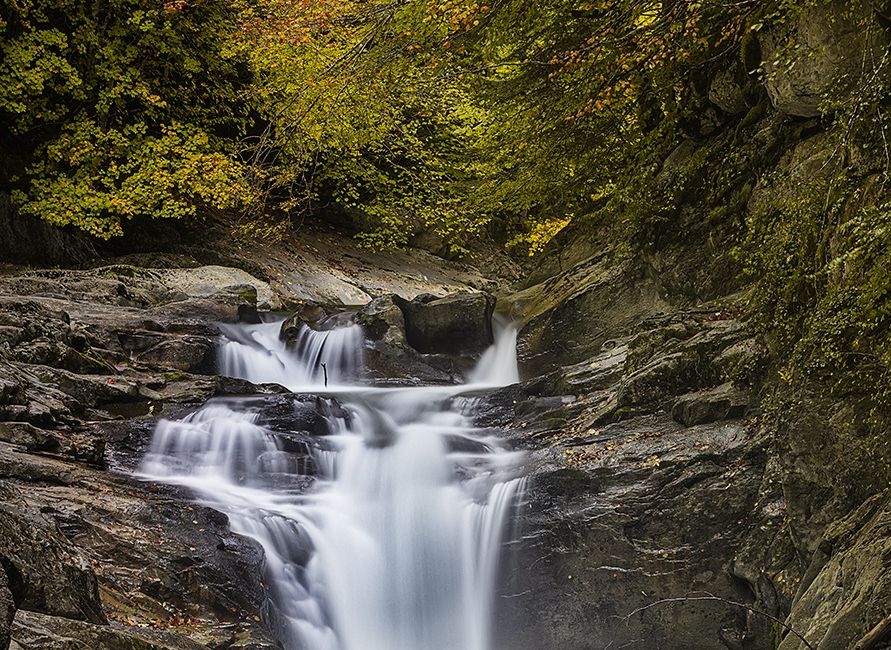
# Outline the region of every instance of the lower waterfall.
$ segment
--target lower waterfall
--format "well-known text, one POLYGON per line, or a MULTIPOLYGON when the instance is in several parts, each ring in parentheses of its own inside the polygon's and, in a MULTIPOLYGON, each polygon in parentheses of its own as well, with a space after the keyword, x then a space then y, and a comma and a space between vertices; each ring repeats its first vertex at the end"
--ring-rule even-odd
POLYGON ((522 453, 508 450, 494 434, 473 427, 475 393, 517 381, 515 328, 496 326, 496 341, 462 385, 386 388, 361 385, 363 335, 358 325, 320 332, 305 327, 293 351, 278 339, 279 322, 256 325, 229 326, 219 357, 221 373, 258 383, 275 381, 300 394, 313 394, 326 401, 326 433, 312 449, 310 468, 290 451, 286 440, 264 423, 262 400, 219 398, 181 420, 160 420, 139 473, 144 479, 189 486, 203 502, 228 514, 233 531, 256 539, 265 549, 267 575, 286 648, 306 650, 491 650, 499 571, 512 516, 523 492, 522 453), (309 487, 295 479, 308 473, 314 477, 309 487))

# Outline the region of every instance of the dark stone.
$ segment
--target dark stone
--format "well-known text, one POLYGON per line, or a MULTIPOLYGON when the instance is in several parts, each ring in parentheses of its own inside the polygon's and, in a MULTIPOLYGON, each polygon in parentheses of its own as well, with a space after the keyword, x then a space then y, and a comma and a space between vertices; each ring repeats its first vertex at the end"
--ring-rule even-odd
POLYGON ((0 441, 22 447, 28 451, 53 453, 96 465, 103 465, 105 443, 99 436, 86 432, 80 432, 72 430, 48 430, 39 428, 27 422, 0 422, 0 441))
POLYGON ((4 567, 0 566, 0 650, 8 650, 11 637, 12 624, 16 609, 15 602, 10 587, 9 579, 7 575, 4 567))
POLYGON ((404 316, 407 342, 420 353, 479 354, 493 343, 491 321, 494 305, 492 296, 482 293, 461 293, 439 298, 425 294, 410 301, 395 299, 404 316))
POLYGON ((548 648, 597 649, 622 646, 671 650, 727 650, 724 637, 747 638, 751 648, 770 648, 772 630, 753 626, 744 612, 721 603, 682 602, 692 592, 707 591, 727 600, 752 602, 748 588, 725 572, 746 529, 746 519, 759 488, 764 458, 752 453, 742 422, 683 428, 666 417, 643 416, 604 427, 572 445, 539 441, 536 413, 515 423, 510 437, 531 448, 521 541, 513 545, 516 555, 508 570, 500 645, 520 650, 548 648), (655 605, 666 598, 679 600, 655 605))
POLYGON ((375 299, 363 307, 356 315, 355 319, 356 323, 362 326, 366 338, 374 342, 394 346, 402 346, 406 345, 405 330, 405 320, 402 310, 397 303, 403 300, 394 294, 389 294, 375 299))
POLYGON ((97 623, 107 622, 100 601, 96 577, 85 560, 57 530, 54 524, 26 506, 17 490, 6 484, 1 487, 3 499, 0 503, 0 558, 7 576, 16 576, 9 581, 17 608, 34 610, 65 617, 97 623))
POLYGON ((55 227, 44 221, 31 216, 21 216, 13 209, 9 194, 5 192, 0 192, 0 260, 6 262, 46 266, 79 264, 96 256, 96 252, 93 242, 84 234, 79 231, 69 228, 64 229, 55 227))
POLYGON ((672 409, 672 416, 674 420, 686 426, 690 426, 728 419, 742 417, 748 408, 749 398, 745 392, 736 389, 730 384, 725 384, 717 388, 686 394, 677 400, 672 409))
POLYGON ((303 326, 307 326, 313 329, 318 329, 322 322, 330 316, 329 312, 320 304, 312 301, 301 301, 292 315, 282 324, 281 333, 282 339, 288 341, 295 340, 299 334, 300 330, 303 326))

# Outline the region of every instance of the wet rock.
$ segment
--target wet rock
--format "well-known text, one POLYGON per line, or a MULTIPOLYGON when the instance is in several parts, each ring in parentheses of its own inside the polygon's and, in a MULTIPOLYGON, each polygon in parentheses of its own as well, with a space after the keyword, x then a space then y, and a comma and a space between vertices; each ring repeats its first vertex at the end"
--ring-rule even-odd
POLYGON ((453 384, 460 380, 464 372, 474 365, 472 359, 462 359, 445 355, 420 355, 411 348, 406 350, 369 348, 365 352, 366 377, 376 385, 411 385, 434 384, 453 384))
POLYGON ((746 393, 736 389, 730 383, 715 388, 686 394, 676 401, 672 409, 672 416, 675 421, 688 426, 741 417, 745 414, 749 403, 749 398, 746 393))
POLYGON ((745 328, 737 320, 691 320, 664 325, 638 334, 629 344, 628 364, 635 369, 623 378, 617 394, 617 407, 627 407, 661 403, 668 398, 694 390, 717 385, 725 379, 723 370, 715 361, 725 350, 745 337, 745 328))
POLYGON ((747 519, 762 485, 766 458, 749 420, 716 420, 738 414, 736 390, 728 384, 728 372, 752 358, 742 350, 721 355, 751 337, 744 326, 720 308, 665 309, 646 282, 625 283, 613 262, 592 258, 547 284, 511 297, 516 307, 536 311, 551 301, 551 294, 565 291, 570 295, 531 318, 520 334, 528 370, 552 369, 514 389, 495 393, 492 408, 482 407, 487 423, 505 427, 515 444, 529 450, 529 489, 523 539, 516 546, 519 558, 505 591, 517 617, 505 619, 502 645, 519 649, 636 647, 672 650, 770 647, 772 630, 738 608, 717 602, 686 602, 692 592, 705 590, 727 600, 749 603, 760 597, 729 568, 746 541, 747 519), (678 401, 689 407, 678 411, 690 426, 683 426, 668 413, 678 401))
POLYGON ((291 316, 282 324, 281 335, 284 340, 291 340, 295 339, 303 325, 315 329, 319 329, 320 325, 332 314, 322 305, 314 301, 305 300, 299 302, 297 308, 291 316))
MULTIPOLYGON (((891 555, 891 537, 887 534, 891 521, 891 494, 887 490, 870 499, 848 516, 837 521, 828 528, 820 545, 821 552, 814 555, 787 622, 794 629, 807 639, 813 648, 850 648, 887 615, 891 596, 891 576, 887 569, 888 559, 891 555)), ((804 650, 805 646, 799 637, 787 633, 779 646, 780 650, 804 650)))
POLYGON ((287 391, 281 394, 271 395, 253 395, 235 398, 216 398, 215 402, 232 405, 236 409, 250 408, 262 412, 262 424, 277 432, 287 432, 304 434, 309 437, 321 437, 331 433, 328 423, 328 417, 349 418, 349 412, 342 407, 336 397, 312 395, 295 395, 287 391))
POLYGON ((208 298, 190 298, 167 303, 153 308, 147 312, 155 319, 166 321, 179 321, 186 320, 210 322, 238 322, 243 316, 245 306, 253 308, 251 301, 253 295, 252 288, 241 288, 235 287, 231 293, 217 294, 208 298))
POLYGON ((393 294, 388 294, 372 301, 355 314, 354 321, 362 327, 366 338, 365 365, 369 378, 376 383, 415 384, 429 383, 434 384, 455 383, 473 363, 470 359, 457 354, 421 354, 409 343, 406 332, 405 315, 400 305, 406 304, 405 300, 393 294))
POLYGON ((608 388, 617 384, 625 371, 625 365, 629 351, 628 345, 609 342, 601 353, 584 362, 565 367, 559 374, 561 382, 558 390, 570 393, 587 393, 608 388))
POLYGON ((356 315, 355 319, 356 323, 362 326, 367 339, 374 342, 378 346, 387 346, 395 348, 404 348, 407 344, 405 318, 402 310, 397 303, 404 301, 392 293, 375 299, 363 307, 356 315))
POLYGON ((19 611, 15 617, 12 632, 14 643, 22 650, 200 650, 207 647, 178 634, 142 628, 130 627, 118 624, 108 625, 99 625, 28 611, 19 611))
POLYGON ((1 277, 0 282, 5 294, 25 296, 49 306, 55 305, 52 301, 64 301, 74 303, 91 303, 97 305, 130 308, 145 308, 158 304, 186 298, 185 294, 170 291, 161 281, 158 274, 145 269, 121 265, 95 269, 87 271, 59 269, 55 270, 31 270, 24 274, 1 277))
POLYGON ((7 650, 11 637, 12 623, 16 610, 14 599, 10 589, 9 580, 4 568, 0 568, 0 650, 7 650))
POLYGON ((506 297, 499 304, 499 311, 524 324, 519 334, 518 352, 522 377, 540 376, 564 366, 581 363, 599 353, 604 343, 630 334, 642 319, 664 310, 666 305, 657 286, 649 281, 633 281, 630 266, 616 265, 610 256, 600 253, 579 262, 569 270, 506 297))
POLYGON ((102 439, 87 432, 77 432, 73 430, 48 430, 39 428, 27 422, 0 422, 0 441, 22 447, 28 451, 53 453, 99 466, 103 463, 105 443, 102 439))
POLYGON ((396 301, 404 316, 407 342, 420 353, 477 354, 485 350, 493 341, 491 319, 494 307, 494 300, 490 295, 481 293, 454 294, 441 298, 428 294, 420 296, 411 301, 400 299, 396 301))
POLYGON ((17 607, 101 624, 106 620, 101 606, 96 578, 86 561, 57 530, 52 522, 26 506, 19 492, 7 483, 0 486, 3 498, 0 504, 0 557, 17 607))
POLYGON ((18 381, 6 376, 0 376, 0 403, 10 403, 14 399, 16 399, 21 390, 21 383, 18 381))
POLYGON ((727 570, 746 529, 746 517, 759 487, 763 469, 763 455, 756 450, 743 422, 701 425, 685 429, 665 416, 642 416, 597 429, 564 445, 551 440, 546 447, 537 442, 535 419, 512 430, 512 436, 531 445, 530 481, 523 539, 515 548, 518 555, 506 591, 513 614, 504 624, 503 646, 521 649, 634 647, 673 650, 727 650, 726 638, 747 638, 753 649, 770 647, 772 631, 753 626, 743 610, 721 603, 684 602, 689 594, 704 590, 729 600, 748 602, 753 596, 727 570))
MULTIPOLYGON (((114 474, 58 460, 11 453, 0 446, 0 474, 29 484, 14 504, 7 497, 0 519, 10 507, 42 522, 38 541, 29 540, 30 555, 15 548, 15 555, 0 545, 0 557, 10 556, 16 569, 25 568, 26 600, 18 606, 59 616, 103 622, 90 617, 79 616, 72 602, 84 593, 77 573, 60 566, 58 547, 71 550, 76 545, 80 566, 100 566, 97 577, 90 573, 94 590, 98 584, 107 617, 151 626, 177 627, 209 647, 269 647, 273 645, 261 619, 267 592, 262 580, 262 550, 257 544, 230 532, 226 515, 190 502, 193 495, 186 490, 138 482, 122 474, 114 474)), ((7 526, 0 524, 0 540, 9 547, 16 538, 6 536, 7 526)), ((21 520, 15 522, 16 531, 30 530, 21 520)))

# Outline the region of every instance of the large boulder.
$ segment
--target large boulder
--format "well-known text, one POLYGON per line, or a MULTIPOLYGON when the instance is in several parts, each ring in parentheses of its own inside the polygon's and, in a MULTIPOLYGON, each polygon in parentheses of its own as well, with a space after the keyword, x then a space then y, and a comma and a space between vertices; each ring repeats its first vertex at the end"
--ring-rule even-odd
POLYGON ((708 91, 708 99, 724 112, 733 115, 745 113, 749 107, 744 93, 743 84, 738 80, 734 69, 726 69, 721 71, 711 79, 708 91))
POLYGON ((787 23, 764 31, 759 39, 766 78, 766 88, 771 101, 776 108, 785 114, 803 117, 813 117, 821 114, 821 105, 828 95, 838 94, 863 82, 873 74, 873 62, 879 62, 889 43, 888 32, 877 23, 871 3, 861 0, 847 2, 837 1, 809 7, 787 23))
POLYGON ((406 302, 394 294, 387 294, 371 301, 355 315, 354 321, 362 327, 366 340, 365 365, 369 378, 376 383, 432 383, 436 384, 453 383, 456 379, 457 371, 466 369, 465 365, 460 363, 456 367, 455 360, 438 355, 421 354, 407 342, 405 315, 399 305, 406 302))
POLYGON ((237 268, 210 265, 193 268, 173 269, 162 272, 164 281, 170 289, 182 292, 191 298, 207 298, 224 296, 230 293, 234 300, 253 302, 261 309, 278 309, 282 307, 280 300, 268 283, 258 279, 245 271, 237 268))
POLYGON ((362 326, 367 339, 383 346, 403 348, 407 345, 405 317, 398 303, 404 301, 394 294, 388 294, 375 299, 363 307, 356 315, 355 321, 362 326))
POLYGON ((495 301, 491 295, 483 293, 456 293, 441 298, 426 294, 409 301, 398 299, 397 303, 404 315, 407 342, 420 353, 466 354, 478 354, 485 350, 493 341, 491 322, 495 301))

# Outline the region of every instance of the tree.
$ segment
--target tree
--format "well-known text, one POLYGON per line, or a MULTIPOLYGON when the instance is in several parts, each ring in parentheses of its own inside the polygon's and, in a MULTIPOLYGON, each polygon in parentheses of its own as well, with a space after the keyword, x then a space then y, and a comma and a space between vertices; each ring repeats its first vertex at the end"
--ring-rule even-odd
POLYGON ((178 218, 195 214, 196 209, 233 207, 249 199, 243 165, 232 155, 250 120, 246 92, 249 79, 244 57, 233 38, 245 9, 238 1, 169 0, 165 4, 148 0, 96 0, 92 2, 41 0, 7 0, 0 16, 0 32, 3 36, 0 69, 0 127, 5 157, 12 160, 3 174, 21 211, 60 225, 74 225, 102 238, 121 234, 123 221, 136 217, 178 218))

